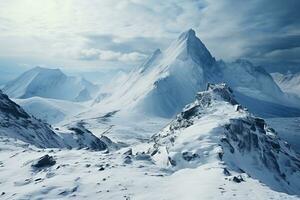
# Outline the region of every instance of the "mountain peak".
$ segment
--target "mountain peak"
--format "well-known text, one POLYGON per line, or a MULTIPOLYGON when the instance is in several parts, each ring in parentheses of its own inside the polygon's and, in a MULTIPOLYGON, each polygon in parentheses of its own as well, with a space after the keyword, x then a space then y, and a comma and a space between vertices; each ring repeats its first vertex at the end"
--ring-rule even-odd
POLYGON ((183 39, 187 39, 192 37, 196 37, 196 32, 192 29, 190 29, 180 34, 179 38, 183 39))
POLYGON ((211 66, 214 64, 215 60, 210 53, 206 47, 202 42, 196 35, 196 32, 192 29, 190 29, 186 31, 180 34, 180 35, 170 46, 166 51, 167 55, 177 56, 175 57, 181 60, 184 60, 191 59, 196 63, 199 65, 206 66, 211 66))
POLYGON ((63 74, 63 72, 58 68, 48 68, 37 66, 28 71, 39 72, 49 72, 63 74))

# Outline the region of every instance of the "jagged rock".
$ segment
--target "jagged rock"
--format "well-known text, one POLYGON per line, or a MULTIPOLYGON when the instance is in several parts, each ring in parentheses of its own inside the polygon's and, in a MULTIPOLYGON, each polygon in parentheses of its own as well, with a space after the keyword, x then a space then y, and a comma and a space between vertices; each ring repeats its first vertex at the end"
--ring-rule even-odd
POLYGON ((56 162, 53 157, 48 155, 47 153, 45 156, 43 156, 36 161, 32 164, 32 167, 37 168, 41 168, 48 167, 52 166, 56 164, 56 162))
MULTIPOLYGON (((152 152, 165 149, 163 154, 153 153, 153 161, 165 167, 170 167, 175 170, 187 167, 194 168, 197 164, 202 165, 210 160, 218 159, 218 162, 223 165, 223 173, 228 176, 231 175, 226 168, 235 169, 240 173, 245 173, 249 176, 257 179, 267 185, 275 188, 286 187, 288 191, 292 191, 296 194, 300 194, 300 189, 299 185, 300 177, 300 160, 298 156, 285 141, 281 140, 277 135, 274 129, 270 128, 263 119, 254 116, 241 106, 237 110, 235 106, 239 105, 235 99, 232 90, 225 84, 208 84, 208 90, 197 94, 196 101, 186 106, 180 114, 166 127, 152 137, 154 143, 152 152), (190 152, 196 152, 200 155, 205 155, 197 160, 197 156, 190 152), (257 168, 263 171, 267 174, 262 177, 261 172, 257 172, 257 168), (183 163, 182 160, 193 161, 183 163), (237 169, 244 169, 242 172, 237 169)), ((244 181, 241 176, 235 176, 232 181, 239 182, 244 181)))
POLYGON ((237 183, 240 183, 244 181, 243 177, 240 175, 236 176, 234 176, 232 180, 237 183))
MULTIPOLYGON (((105 142, 104 142, 93 134, 93 133, 86 128, 84 122, 78 122, 78 123, 71 125, 70 125, 68 129, 74 132, 75 135, 71 138, 71 140, 72 141, 69 145, 80 149, 84 148, 88 148, 92 150, 95 150, 100 151, 105 150, 108 148, 105 142), (75 147, 74 145, 75 143, 75 147)), ((70 135, 67 135, 67 137, 70 137, 70 135)), ((67 140, 65 141, 69 141, 70 139, 70 138, 67 140)))
POLYGON ((223 170, 223 174, 227 176, 230 176, 232 174, 227 170, 229 169, 225 168, 223 170))
POLYGON ((132 156, 132 149, 131 148, 129 149, 123 153, 123 155, 127 155, 132 156))
POLYGON ((182 155, 183 159, 187 161, 192 161, 200 157, 199 155, 191 152, 183 152, 182 155))
POLYGON ((132 158, 130 156, 126 156, 124 159, 124 163, 127 164, 131 164, 132 162, 132 158))
POLYGON ((17 139, 30 144, 36 146, 40 148, 59 148, 68 147, 64 143, 63 139, 58 136, 51 128, 49 125, 29 115, 17 104, 8 98, 8 96, 4 94, 0 90, 0 136, 5 136, 5 137, 17 139))

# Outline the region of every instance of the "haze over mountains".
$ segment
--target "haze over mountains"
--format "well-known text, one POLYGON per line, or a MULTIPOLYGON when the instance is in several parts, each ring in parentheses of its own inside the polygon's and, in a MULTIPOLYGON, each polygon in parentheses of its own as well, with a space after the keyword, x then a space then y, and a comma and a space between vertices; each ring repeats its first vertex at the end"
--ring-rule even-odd
POLYGON ((255 199, 299 199, 300 181, 299 134, 291 135, 296 129, 285 132, 287 141, 280 138, 278 133, 262 117, 279 120, 276 124, 282 126, 279 119, 292 120, 300 119, 300 101, 296 88, 298 79, 296 74, 286 75, 270 74, 261 67, 256 66, 249 61, 241 59, 231 62, 217 61, 196 34, 193 29, 184 32, 165 50, 156 50, 145 62, 128 73, 120 73, 107 84, 100 87, 82 78, 67 76, 58 69, 49 69, 38 67, 31 69, 5 85, 0 93, 0 149, 0 171, 2 196, 6 198, 27 199, 65 199, 69 198, 106 199, 255 199), (178 183, 182 184, 182 189, 178 189, 178 183))
POLYGON ((48 69, 40 67, 36 67, 24 73, 14 80, 13 80, 8 83, 3 87, 3 91, 7 94, 12 98, 18 98, 23 99, 32 97, 36 96, 40 97, 57 99, 73 101, 84 101, 89 100, 93 97, 91 95, 95 93, 98 89, 97 86, 84 79, 78 77, 74 77, 68 76, 63 73, 58 69, 48 69))

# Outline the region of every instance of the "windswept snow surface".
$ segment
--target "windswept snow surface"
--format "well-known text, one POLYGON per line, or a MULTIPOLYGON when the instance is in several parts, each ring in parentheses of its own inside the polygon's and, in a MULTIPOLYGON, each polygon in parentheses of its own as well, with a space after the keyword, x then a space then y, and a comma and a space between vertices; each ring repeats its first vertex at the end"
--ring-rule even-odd
POLYGON ((36 67, 24 73, 14 80, 9 82, 4 86, 3 91, 11 98, 19 98, 24 99, 36 96, 41 97, 57 99, 75 101, 85 101, 90 100, 99 88, 95 85, 82 78, 68 76, 58 69, 51 69, 36 67))
POLYGON ((50 124, 55 125, 53 124, 63 123, 64 120, 68 120, 68 118, 74 118, 74 116, 84 110, 88 107, 87 103, 80 103, 61 100, 43 98, 39 97, 30 97, 32 98, 22 99, 14 99, 14 101, 20 105, 26 112, 36 117, 45 121, 50 124))
MULTIPOLYGON (((237 104, 229 90, 222 84, 206 92, 198 94, 199 99, 189 105, 165 128, 153 136, 153 140, 145 140, 119 150, 105 151, 45 149, 41 150, 10 139, 0 140, 1 147, 0 156, 0 193, 4 199, 159 199, 174 200, 189 199, 193 200, 206 199, 299 199, 297 187, 299 187, 299 171, 292 170, 298 160, 282 140, 278 139, 274 133, 261 119, 257 119, 237 104), (52 156, 56 163, 52 166, 36 169, 31 166, 37 159, 47 154, 52 156), (285 172, 285 178, 281 177, 275 167, 275 161, 279 164, 281 172, 285 172), (269 169, 266 169, 266 164, 261 162, 265 156, 269 169), (256 142, 252 143, 254 136, 258 137, 258 148, 256 142), (251 129, 251 123, 255 123, 251 129), (234 149, 233 154, 230 145, 234 149), (254 134, 249 138, 249 134, 254 134)), ((113 113, 103 116, 100 120, 109 120, 113 113)))
POLYGON ((77 122, 65 127, 62 127, 62 130, 58 129, 54 131, 50 125, 46 123, 41 120, 31 116, 27 113, 17 104, 9 99, 7 95, 3 94, 0 90, 0 138, 6 139, 4 138, 10 139, 19 140, 27 143, 35 146, 41 148, 87 148, 95 150, 104 150, 108 148, 106 141, 112 144, 114 143, 108 139, 110 138, 100 138, 96 137, 93 133, 88 130, 83 122, 77 122), (100 139, 106 139, 104 141, 100 139))
MULTIPOLYGON (((49 98, 60 98, 75 101, 93 97, 81 83, 75 86, 54 85, 67 77, 58 70, 46 70, 38 68, 26 73, 9 86, 11 93, 26 99, 16 100, 24 106, 24 110, 0 92, 0 199, 164 199, 168 200, 195 199, 300 199, 300 157, 293 149, 298 143, 290 145, 279 137, 284 133, 277 123, 278 133, 261 118, 252 115, 250 110, 261 116, 275 117, 280 116, 299 116, 300 111, 292 107, 297 105, 297 97, 291 97, 283 93, 270 76, 263 70, 244 60, 240 60, 230 63, 215 60, 192 29, 180 35, 166 51, 156 50, 145 63, 133 70, 129 75, 121 74, 116 76, 115 84, 110 84, 90 101, 78 104, 49 98), (38 168, 31 165, 45 155, 55 161, 50 165, 38 168), (25 110, 44 119, 54 123, 54 130, 47 124, 29 115, 25 110), (226 81, 233 89, 224 84, 206 84, 226 81), (59 145, 54 145, 53 136, 57 139, 59 145), (42 86, 54 86, 45 91, 42 86), (49 115, 42 115, 41 109, 49 115)), ((289 140, 297 139, 291 135, 283 138, 289 140)))

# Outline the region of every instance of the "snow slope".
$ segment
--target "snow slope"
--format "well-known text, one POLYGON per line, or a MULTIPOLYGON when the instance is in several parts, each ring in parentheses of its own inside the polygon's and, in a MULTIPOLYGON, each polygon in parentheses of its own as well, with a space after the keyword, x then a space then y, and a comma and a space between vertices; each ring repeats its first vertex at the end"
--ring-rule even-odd
POLYGON ((84 79, 77 77, 72 77, 66 76, 63 72, 58 69, 51 69, 36 67, 24 73, 14 80, 9 82, 4 86, 3 91, 7 94, 12 98, 19 98, 23 99, 32 97, 36 96, 48 98, 67 100, 74 101, 83 101, 90 100, 97 91, 98 87, 89 82, 84 79))
POLYGON ((67 127, 63 127, 63 129, 55 132, 50 125, 45 123, 38 119, 26 113, 20 106, 9 99, 7 95, 3 94, 0 90, 0 138, 10 138, 22 141, 40 148, 87 148, 95 150, 103 150, 108 148, 107 140, 110 144, 114 143, 107 138, 99 138, 95 136, 92 132, 85 128, 84 123, 79 122, 67 127))
POLYGON ((300 73, 294 73, 288 72, 287 74, 275 73, 273 73, 271 74, 273 78, 279 86, 284 92, 290 93, 298 96, 299 98, 300 96, 300 73))
POLYGON ((37 97, 30 97, 32 98, 22 99, 14 99, 14 101, 18 104, 28 113, 36 117, 45 121, 50 124, 56 124, 68 119, 68 117, 73 117, 77 114, 86 109, 86 105, 82 103, 68 101, 52 99, 37 97))
POLYGON ((44 148, 48 147, 64 147, 63 140, 56 134, 51 129, 48 125, 34 118, 29 115, 18 105, 12 101, 4 94, 0 91, 0 135, 6 137, 18 139, 30 144, 36 145, 36 146, 44 148))
MULTIPOLYGON (((36 149, 14 141, 4 141, 0 139, 0 173, 1 185, 0 190, 1 198, 10 199, 131 199, 144 200, 157 199, 176 200, 187 199, 191 200, 206 199, 273 199, 277 200, 286 199, 299 199, 299 160, 287 144, 276 136, 274 131, 261 119, 254 117, 243 108, 237 104, 229 88, 225 85, 211 85, 208 91, 197 94, 197 100, 185 107, 183 111, 165 128, 153 136, 152 140, 143 142, 120 150, 107 152, 98 152, 81 149, 81 150, 36 149), (36 170, 31 167, 32 163, 45 154, 49 154, 56 161, 55 165, 36 170)), ((84 124, 78 124, 78 129, 82 130, 84 124)))
POLYGON ((272 189, 277 191, 295 195, 300 195, 300 159, 292 149, 288 143, 278 137, 274 129, 268 126, 263 119, 255 117, 235 101, 231 89, 224 84, 221 85, 210 85, 207 91, 198 93, 195 102, 187 105, 174 121, 160 132, 153 136, 154 143, 153 147, 149 153, 158 165, 175 171, 187 168, 216 168, 223 169, 224 176, 229 180, 240 182, 247 181, 249 177, 256 179, 263 183, 272 189))
POLYGON ((288 117, 290 118, 272 118, 266 119, 269 124, 273 127, 275 128, 275 129, 278 133, 278 135, 289 143, 300 156, 300 118, 298 117, 294 118, 288 117))
MULTIPOLYGON (((196 37, 195 31, 189 30, 180 35, 165 51, 157 50, 140 66, 134 69, 126 78, 122 78, 123 82, 116 87, 113 93, 102 98, 95 106, 96 110, 120 110, 126 112, 150 115, 150 116, 171 117, 181 110, 187 103, 192 101, 197 91, 205 90, 207 83, 226 82, 236 91, 247 97, 252 98, 271 103, 268 107, 272 107, 273 104, 286 105, 293 107, 299 107, 300 103, 299 99, 291 98, 283 93, 266 71, 245 60, 238 60, 232 63, 226 63, 222 61, 216 61, 212 56, 200 39, 196 37)), ((255 110, 255 104, 248 104, 249 108, 255 110)), ((282 113, 275 113, 276 116, 282 113)), ((298 117, 300 114, 299 109, 298 112, 298 117)), ((276 111, 280 109, 272 109, 276 111)))

